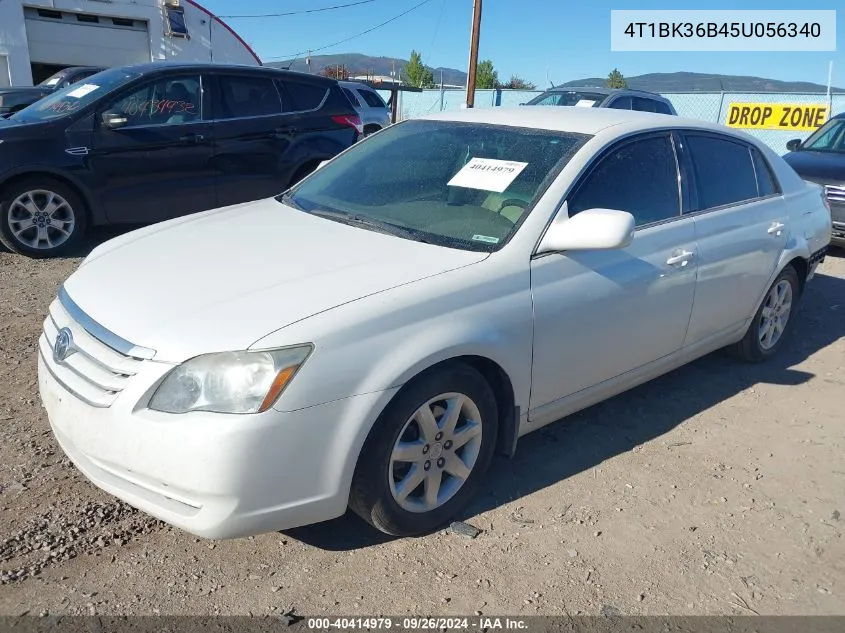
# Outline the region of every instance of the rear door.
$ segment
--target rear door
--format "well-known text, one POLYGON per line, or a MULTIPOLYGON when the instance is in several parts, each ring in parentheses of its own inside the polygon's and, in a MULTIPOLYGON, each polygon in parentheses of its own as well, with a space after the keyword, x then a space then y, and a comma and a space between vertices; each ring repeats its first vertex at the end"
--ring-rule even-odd
POLYGON ((215 73, 212 83, 214 123, 213 161, 215 172, 218 207, 270 197, 283 192, 294 168, 289 151, 293 138, 291 130, 296 125, 291 116, 284 112, 285 107, 272 75, 268 73, 215 73))
POLYGON ((766 160, 756 148, 740 140, 714 133, 685 132, 682 146, 686 168, 691 175, 691 214, 694 218, 699 254, 699 277, 687 341, 690 344, 705 340, 741 324, 753 315, 770 281, 789 236, 787 209, 778 184, 766 160))
POLYGON ((204 99, 203 80, 198 72, 187 72, 157 77, 136 85, 105 101, 97 110, 93 146, 89 159, 93 190, 98 192, 98 203, 110 222, 148 223, 213 208, 216 201, 212 166, 211 125, 206 116, 207 104, 204 99), (104 111, 125 116, 126 124, 118 129, 108 129, 101 124, 104 111))
POLYGON ((292 176, 291 183, 300 178, 322 161, 331 158, 356 142, 359 137, 360 132, 355 126, 356 119, 360 124, 360 118, 357 112, 351 105, 338 84, 321 81, 310 81, 306 78, 295 78, 287 76, 276 80, 280 90, 291 105, 289 135, 291 140, 290 159, 297 167, 292 176))

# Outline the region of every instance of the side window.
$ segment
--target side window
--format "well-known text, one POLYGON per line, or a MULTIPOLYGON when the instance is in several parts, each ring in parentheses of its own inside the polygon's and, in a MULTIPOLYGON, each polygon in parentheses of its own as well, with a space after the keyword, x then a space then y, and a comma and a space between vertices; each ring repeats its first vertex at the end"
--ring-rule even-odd
POLYGON ((139 126, 169 124, 180 124, 200 120, 202 116, 202 94, 199 75, 168 77, 145 85, 106 108, 108 111, 121 113, 128 118, 127 126, 139 126))
POLYGON ((282 112, 282 103, 277 89, 272 78, 243 75, 220 75, 219 80, 219 94, 215 109, 215 117, 219 119, 242 118, 278 114, 282 112))
POLYGON ((631 97, 627 96, 623 96, 615 99, 612 102, 608 107, 614 109, 619 109, 628 110, 632 109, 632 104, 631 97))
POLYGON ((758 196, 763 197, 779 194, 781 191, 769 164, 758 149, 752 148, 751 150, 758 187, 758 196))
POLYGON ((378 94, 372 91, 366 90, 358 90, 359 93, 370 107, 379 108, 384 108, 387 106, 378 94))
POLYGON ((532 105, 545 106, 555 106, 559 105, 561 95, 557 93, 550 93, 532 105))
POLYGON ((692 160, 698 196, 698 211, 754 199, 757 197, 757 183, 749 147, 743 143, 711 136, 701 136, 686 134, 686 143, 692 160))
POLYGON ((353 106, 357 108, 362 106, 356 95, 353 91, 346 88, 342 88, 342 90, 347 97, 350 101, 353 106))
POLYGON ((651 112, 656 112, 656 101, 652 99, 640 97, 632 97, 632 110, 651 112))
POLYGON ((634 216, 638 226, 669 219, 680 215, 680 209, 677 162, 669 135, 652 137, 625 143, 604 157, 582 182, 568 202, 569 216, 591 208, 607 208, 628 211, 634 216))
POLYGON ((669 115, 673 114, 668 104, 662 101, 654 101, 655 112, 669 115))
POLYGON ((316 109, 320 107, 324 100, 328 91, 328 87, 320 84, 285 79, 281 81, 284 87, 285 92, 290 96, 294 103, 291 107, 286 107, 285 111, 307 111, 316 109))

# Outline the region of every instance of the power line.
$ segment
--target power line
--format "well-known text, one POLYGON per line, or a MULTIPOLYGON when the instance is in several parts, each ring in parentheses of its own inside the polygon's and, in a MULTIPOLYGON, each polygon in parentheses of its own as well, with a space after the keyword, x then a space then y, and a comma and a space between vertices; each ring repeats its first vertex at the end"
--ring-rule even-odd
POLYGON ((350 7, 374 2, 377 0, 357 0, 359 1, 338 5, 314 9, 307 9, 281 13, 261 14, 223 15, 217 17, 227 19, 262 18, 281 17, 302 14, 314 13, 350 7))
POLYGON ((303 51, 290 55, 269 57, 270 60, 284 60, 292 58, 296 59, 305 53, 312 53, 327 49, 347 42, 376 30, 404 16, 418 8, 432 1, 433 0, 424 0, 405 11, 373 27, 344 39, 327 45, 303 51))

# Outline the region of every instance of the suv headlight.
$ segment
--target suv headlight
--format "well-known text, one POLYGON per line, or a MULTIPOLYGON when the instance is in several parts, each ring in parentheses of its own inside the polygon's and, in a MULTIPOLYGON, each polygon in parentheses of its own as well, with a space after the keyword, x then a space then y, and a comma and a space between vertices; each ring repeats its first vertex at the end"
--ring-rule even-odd
POLYGON ((187 361, 172 370, 155 391, 148 405, 149 409, 169 413, 184 413, 195 411, 242 414, 264 412, 273 405, 313 350, 313 346, 311 344, 273 350, 226 352, 202 355, 187 361))

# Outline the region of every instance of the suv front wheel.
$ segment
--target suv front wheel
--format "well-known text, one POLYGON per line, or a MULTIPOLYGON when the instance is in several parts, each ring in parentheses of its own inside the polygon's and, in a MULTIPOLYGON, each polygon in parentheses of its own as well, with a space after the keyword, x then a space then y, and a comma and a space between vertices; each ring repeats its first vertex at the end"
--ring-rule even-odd
POLYGON ((13 252, 35 258, 43 258, 63 255, 73 251, 84 236, 86 225, 86 211, 80 197, 64 183, 48 177, 35 177, 21 180, 0 190, 0 242, 13 252))

